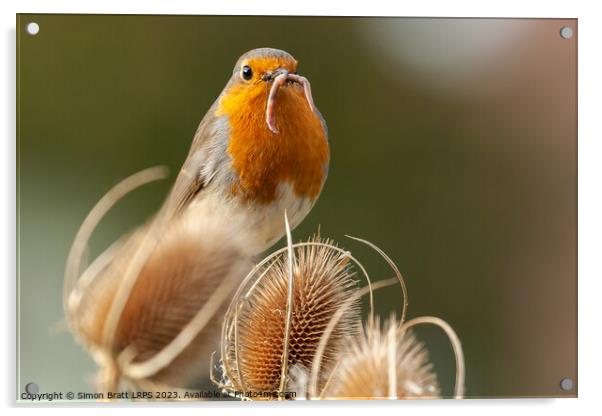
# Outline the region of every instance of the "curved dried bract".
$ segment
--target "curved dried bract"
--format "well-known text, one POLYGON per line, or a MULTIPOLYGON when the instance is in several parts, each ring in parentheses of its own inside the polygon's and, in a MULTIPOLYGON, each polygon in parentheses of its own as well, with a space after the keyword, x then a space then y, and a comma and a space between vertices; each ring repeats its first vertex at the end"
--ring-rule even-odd
POLYGON ((399 321, 400 325, 404 324, 407 313, 407 309, 409 303, 407 287, 405 283, 405 280, 395 262, 381 249, 373 243, 367 240, 360 238, 348 235, 345 236, 349 238, 367 245, 377 252, 389 265, 394 272, 399 282, 403 295, 403 302, 401 314, 401 317, 399 321))
MULTIPOLYGON (((65 312, 69 315, 69 309, 68 300, 72 295, 78 279, 84 272, 84 256, 87 249, 89 240, 93 232, 100 221, 112 207, 116 203, 127 194, 137 188, 150 182, 165 178, 167 175, 167 169, 161 166, 157 166, 143 170, 132 175, 121 181, 105 194, 97 203, 89 213, 78 230, 67 259, 63 290, 63 297, 65 312)), ((103 259, 106 259, 115 253, 115 246, 113 246, 105 251, 103 259)), ((78 289, 83 289, 80 281, 78 289)))
MULTIPOLYGON (((393 285, 397 279, 387 279, 375 282, 371 287, 365 287, 358 290, 349 297, 333 315, 328 324, 324 330, 318 345, 311 367, 308 377, 308 384, 305 388, 308 398, 312 398, 318 396, 318 379, 324 378, 322 366, 325 351, 334 330, 343 316, 348 306, 362 297, 367 293, 372 293, 372 290, 376 290, 393 285)), ((331 379, 329 375, 325 387, 331 379)), ((370 316, 375 316, 371 311, 370 316)))
POLYGON ((381 330, 378 318, 369 319, 361 334, 352 341, 344 352, 341 360, 331 375, 329 383, 322 391, 320 397, 330 399, 388 399, 439 398, 439 388, 436 375, 428 358, 428 353, 409 331, 400 330, 398 322, 392 317, 381 330))
POLYGON ((89 267, 70 293, 68 313, 71 328, 92 354, 102 369, 100 390, 115 389, 123 380, 133 386, 154 385, 189 387, 206 378, 209 372, 209 356, 218 344, 222 318, 230 296, 251 267, 251 257, 256 248, 253 242, 242 236, 239 231, 244 227, 244 218, 227 215, 210 204, 191 205, 182 215, 173 218, 161 228, 162 232, 155 245, 142 259, 142 266, 125 298, 109 343, 105 339, 107 319, 131 262, 145 238, 152 222, 114 244, 89 267))
MULTIPOLYGON (((289 242, 289 254, 282 252, 254 272, 254 278, 247 282, 246 290, 236 295, 227 314, 222 335, 222 356, 224 375, 222 386, 228 391, 271 392, 282 391, 288 384, 289 373, 285 370, 287 381, 282 378, 283 366, 293 369, 309 369, 322 334, 334 312, 340 309, 357 289, 357 285, 349 258, 328 240, 322 240, 316 237, 305 245, 295 247, 289 242), (293 280, 292 307, 288 309, 289 283, 293 280), (294 278, 290 280, 289 259, 293 259, 292 268, 294 278), (286 334, 287 320, 287 311, 291 312, 289 325, 290 331, 286 334), (288 360, 284 361, 283 356, 287 356, 288 360)), ((328 369, 334 364, 347 338, 357 333, 360 313, 358 299, 346 306, 343 316, 330 338, 324 354, 324 368, 328 369)))
POLYGON ((424 316, 420 317, 414 318, 400 326, 400 331, 406 331, 413 327, 420 325, 433 325, 438 327, 443 330, 448 337, 454 353, 456 366, 454 392, 454 398, 461 399, 464 397, 464 389, 465 369, 463 349, 459 338, 451 326, 441 318, 429 316, 424 316))

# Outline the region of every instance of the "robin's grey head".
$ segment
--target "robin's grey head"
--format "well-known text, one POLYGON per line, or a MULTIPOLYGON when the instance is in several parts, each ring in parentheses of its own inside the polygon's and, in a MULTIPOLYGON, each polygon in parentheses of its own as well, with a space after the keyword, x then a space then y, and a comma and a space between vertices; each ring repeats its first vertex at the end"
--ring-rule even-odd
POLYGON ((241 56, 234 67, 232 79, 247 83, 262 82, 260 81, 268 82, 272 80, 281 73, 296 73, 298 63, 292 55, 282 50, 270 48, 259 48, 248 51, 241 56))

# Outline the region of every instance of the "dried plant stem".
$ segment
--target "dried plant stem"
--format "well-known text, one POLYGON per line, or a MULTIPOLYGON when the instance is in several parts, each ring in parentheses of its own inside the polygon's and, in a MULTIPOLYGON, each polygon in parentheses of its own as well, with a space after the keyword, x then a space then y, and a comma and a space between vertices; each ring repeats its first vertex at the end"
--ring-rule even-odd
POLYGON ((75 285, 76 282, 82 271, 84 254, 86 252, 89 239, 100 221, 113 206, 117 202, 127 194, 133 190, 145 184, 165 178, 168 172, 166 168, 162 166, 157 166, 136 173, 121 181, 107 192, 96 204, 86 217, 79 229, 75 237, 68 256, 66 270, 64 279, 63 300, 66 313, 68 298, 75 285))
POLYGON ((330 320, 323 333, 315 353, 310 376, 308 395, 310 399, 317 396, 317 391, 318 379, 323 355, 331 334, 348 307, 354 303, 355 301, 373 290, 375 290, 393 285, 398 279, 392 278, 373 283, 371 287, 365 287, 359 290, 351 296, 347 300, 336 312, 330 320))
POLYGON ((451 326, 446 322, 440 318, 429 316, 413 318, 400 327, 401 332, 422 324, 431 324, 439 327, 445 332, 449 339, 454 352, 456 363, 456 369, 454 393, 454 397, 457 399, 463 398, 464 394, 465 365, 463 352, 460 340, 451 326))
POLYGON ((395 325, 390 325, 389 329, 387 333, 387 350, 388 372, 388 386, 389 390, 388 395, 391 400, 397 399, 397 333, 397 329, 395 325))
POLYGON ((237 375, 239 379, 240 384, 242 388, 242 391, 246 391, 246 385, 244 379, 244 375, 240 368, 239 351, 239 336, 238 319, 238 315, 243 305, 242 302, 237 305, 237 308, 234 319, 234 337, 235 359, 237 375))
MULTIPOLYGON (((284 335, 283 351, 281 365, 281 376, 279 389, 282 394, 285 390, 288 367, 289 343, 290 331, 293 311, 294 279, 293 267, 294 255, 292 244, 292 239, 290 227, 287 214, 285 209, 284 215, 286 232, 288 253, 288 281, 287 296, 286 317, 284 335)), ((283 394, 279 396, 279 400, 284 400, 283 394)))
POLYGON ((108 362, 102 366, 101 370, 98 375, 98 387, 100 391, 105 392, 113 392, 118 391, 119 387, 119 381, 121 377, 119 371, 113 362, 108 362))

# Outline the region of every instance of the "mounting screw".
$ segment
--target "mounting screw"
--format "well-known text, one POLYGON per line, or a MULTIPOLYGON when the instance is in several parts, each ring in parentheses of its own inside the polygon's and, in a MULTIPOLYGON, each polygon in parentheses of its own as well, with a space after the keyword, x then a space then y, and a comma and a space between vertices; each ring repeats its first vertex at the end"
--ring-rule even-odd
POLYGON ((560 29, 560 36, 564 39, 569 39, 573 36, 573 32, 572 28, 568 26, 565 26, 560 29))
POLYGON ((26 25, 26 32, 31 35, 36 35, 38 34, 40 29, 39 25, 35 22, 31 22, 26 25))
POLYGON ((560 382, 560 386, 561 390, 566 391, 571 391, 573 388, 573 383, 572 379, 568 378, 563 378, 560 382))
POLYGON ((31 382, 25 385, 25 392, 31 395, 34 395, 38 393, 39 391, 39 386, 35 383, 31 382))

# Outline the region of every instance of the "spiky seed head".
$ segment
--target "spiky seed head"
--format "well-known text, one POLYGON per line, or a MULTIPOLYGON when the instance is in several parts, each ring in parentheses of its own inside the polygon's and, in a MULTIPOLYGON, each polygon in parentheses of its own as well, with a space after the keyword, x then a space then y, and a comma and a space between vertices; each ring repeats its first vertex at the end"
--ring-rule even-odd
MULTIPOLYGON (((344 340, 358 333, 360 312, 358 302, 346 302, 358 288, 348 257, 329 240, 322 240, 316 237, 303 246, 294 248, 293 276, 294 284, 292 318, 288 340, 288 370, 302 371, 310 368, 321 337, 333 314, 346 304, 344 315, 330 336, 324 355, 322 368, 331 369, 344 345, 344 340)), ((277 391, 281 383, 287 304, 288 272, 286 252, 277 256, 262 269, 258 271, 249 291, 241 293, 241 298, 234 300, 231 307, 240 308, 237 313, 228 313, 227 317, 237 322, 225 322, 225 345, 226 357, 223 357, 226 380, 231 389, 253 391, 277 391)))
POLYGON ((69 311, 71 327, 99 362, 117 377, 139 386, 149 384, 180 387, 205 386, 209 370, 209 355, 219 346, 219 332, 228 301, 236 287, 251 268, 251 243, 240 237, 237 231, 242 225, 236 221, 219 219, 220 215, 192 210, 170 222, 160 237, 155 248, 149 253, 128 297, 118 322, 112 342, 107 345, 103 336, 107 315, 114 301, 126 269, 145 236, 147 228, 142 228, 111 248, 108 263, 98 269, 90 279, 83 279, 73 292, 69 311), (221 299, 217 308, 207 312, 206 322, 199 333, 189 340, 182 351, 170 358, 166 365, 158 365, 155 371, 139 380, 128 376, 129 366, 147 362, 157 356, 179 335, 190 330, 189 324, 208 302, 216 297, 221 299), (124 351, 129 352, 128 364, 124 365, 119 358, 124 351))
POLYGON ((428 358, 428 353, 422 343, 418 342, 410 331, 399 331, 399 322, 392 318, 387 321, 381 330, 378 318, 369 319, 361 332, 348 346, 342 356, 342 360, 331 375, 328 385, 322 392, 321 397, 331 399, 387 399, 438 398, 440 393, 436 375, 428 358))

